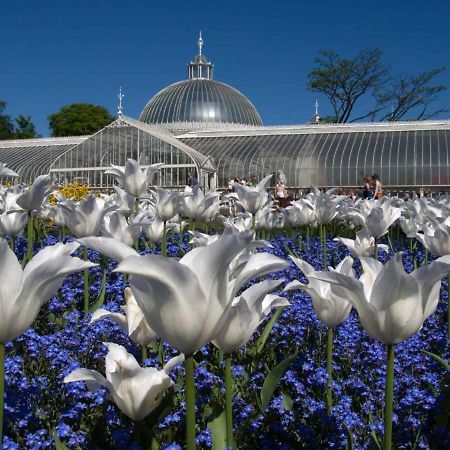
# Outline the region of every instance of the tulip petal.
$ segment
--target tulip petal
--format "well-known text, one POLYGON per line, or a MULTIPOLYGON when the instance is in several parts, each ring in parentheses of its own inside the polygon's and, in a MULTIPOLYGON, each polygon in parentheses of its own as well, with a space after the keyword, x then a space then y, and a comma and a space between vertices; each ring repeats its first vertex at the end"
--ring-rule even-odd
POLYGON ((92 267, 97 265, 90 262, 86 262, 76 257, 69 256, 73 246, 66 244, 57 244, 45 248, 30 260, 23 273, 23 278, 21 290, 14 305, 15 317, 14 330, 15 328, 15 337, 20 335, 29 327, 36 317, 41 307, 61 286, 65 278, 68 274, 92 267), (39 264, 33 261, 35 257, 38 260, 39 264), (62 255, 63 252, 67 254, 62 255))
POLYGON ((291 256, 289 256, 291 259, 295 264, 303 273, 306 276, 311 273, 315 271, 315 268, 311 265, 302 259, 291 256))
POLYGON ((202 326, 207 316, 208 302, 196 276, 191 269, 174 260, 156 255, 147 255, 143 256, 130 256, 120 263, 115 271, 131 274, 130 285, 135 298, 144 315, 147 322, 157 335, 182 352, 187 353, 192 352, 208 342, 203 342, 200 326, 202 326))
POLYGON ((109 318, 110 319, 115 323, 124 329, 127 330, 127 320, 125 316, 119 313, 114 313, 109 311, 102 308, 95 310, 94 312, 89 323, 91 324, 97 321, 105 318, 109 318))
POLYGON ((103 375, 96 371, 83 368, 78 368, 65 377, 63 381, 65 383, 83 381, 85 382, 90 392, 94 392, 100 387, 105 386, 108 390, 112 390, 112 385, 103 375))
POLYGON ((218 302, 223 305, 227 303, 230 296, 227 290, 229 284, 225 281, 228 277, 228 268, 233 259, 243 250, 246 248, 253 238, 253 232, 243 232, 223 235, 220 239, 205 247, 198 247, 189 252, 180 259, 180 264, 189 267, 198 279, 198 281, 206 297, 211 293, 217 296, 218 302))
POLYGON ((140 369, 140 367, 134 356, 128 352, 123 346, 114 343, 108 342, 102 343, 108 348, 108 352, 105 359, 105 372, 107 377, 112 383, 111 374, 118 372, 117 373, 121 374, 126 371, 131 372, 140 369))
POLYGON ((240 273, 237 277, 234 284, 232 297, 234 297, 243 285, 253 278, 263 276, 269 273, 282 270, 289 267, 289 262, 269 253, 258 253, 250 256, 250 257, 240 273))
POLYGON ((283 290, 284 291, 297 290, 301 290, 308 285, 302 283, 297 280, 295 280, 287 284, 283 290))
POLYGON ((427 319, 436 310, 439 300, 439 296, 441 283, 441 279, 450 272, 450 264, 443 262, 447 259, 444 256, 428 266, 423 266, 410 274, 416 281, 419 287, 422 301, 422 307, 424 316, 423 320, 427 319))
POLYGON ((114 238, 104 237, 84 237, 77 240, 84 246, 90 248, 106 256, 115 261, 119 262, 123 260, 129 256, 134 256, 138 255, 138 252, 129 246, 122 242, 114 238))
POLYGON ((176 367, 184 362, 185 358, 184 354, 180 354, 172 358, 164 365, 163 370, 166 374, 168 374, 176 367))
POLYGON ((0 244, 0 331, 0 343, 4 344, 8 341, 16 337, 15 329, 16 327, 14 315, 14 301, 18 296, 22 280, 22 269, 15 255, 9 247, 7 241, 1 239, 0 244))

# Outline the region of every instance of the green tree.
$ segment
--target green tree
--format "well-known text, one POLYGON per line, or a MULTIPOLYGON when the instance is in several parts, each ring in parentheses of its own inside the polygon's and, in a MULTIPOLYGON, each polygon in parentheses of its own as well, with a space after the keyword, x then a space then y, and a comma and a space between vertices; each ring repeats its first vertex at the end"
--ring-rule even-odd
POLYGON ((92 104, 82 103, 74 103, 61 108, 59 112, 53 114, 48 117, 50 128, 54 137, 63 136, 72 136, 92 134, 109 124, 114 120, 106 108, 92 104))
POLYGON ((4 101, 0 101, 0 140, 11 139, 36 138, 41 136, 36 132, 35 124, 34 126, 30 116, 26 116, 20 115, 16 117, 13 122, 11 117, 4 112, 8 104, 4 101))
POLYGON ((34 123, 31 120, 30 116, 19 115, 15 120, 16 124, 14 134, 15 134, 15 138, 19 139, 32 138, 37 138, 42 136, 37 133, 34 123))
POLYGON ((375 94, 377 103, 370 116, 374 119, 382 121, 398 121, 408 114, 411 119, 420 120, 426 120, 449 110, 443 108, 433 109, 430 110, 430 105, 438 98, 438 94, 447 88, 442 85, 429 85, 432 79, 446 70, 444 66, 429 71, 425 71, 416 75, 405 75, 401 77, 391 78, 384 88, 375 94))
POLYGON ((333 116, 336 117, 336 122, 341 123, 348 122, 356 104, 361 97, 368 93, 375 93, 386 80, 388 76, 388 68, 381 61, 382 51, 378 49, 366 49, 360 51, 354 59, 341 58, 336 52, 329 50, 322 50, 314 62, 318 66, 309 73, 307 86, 311 90, 325 95, 330 102, 334 112, 333 116))
POLYGON ((327 97, 332 107, 334 113, 331 117, 335 117, 337 123, 354 122, 360 120, 394 121, 406 118, 418 120, 431 118, 447 110, 441 109, 430 110, 430 104, 438 98, 438 94, 447 88, 444 86, 431 84, 436 76, 445 71, 444 67, 437 68, 414 75, 392 76, 389 69, 382 61, 382 51, 378 49, 363 49, 353 58, 343 58, 333 51, 329 50, 321 51, 315 61, 316 67, 309 73, 307 87, 314 92, 321 93, 327 97), (355 108, 363 97, 371 97, 374 106, 367 108, 355 118, 355 108))
POLYGON ((8 104, 4 101, 0 101, 0 140, 13 139, 14 135, 14 125, 12 121, 11 117, 4 112, 8 104))

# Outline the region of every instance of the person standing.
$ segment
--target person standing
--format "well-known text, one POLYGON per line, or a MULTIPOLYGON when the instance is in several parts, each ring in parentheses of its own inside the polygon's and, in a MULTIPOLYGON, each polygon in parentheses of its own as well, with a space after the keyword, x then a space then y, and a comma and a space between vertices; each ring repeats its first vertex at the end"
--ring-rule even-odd
POLYGON ((375 173, 375 174, 372 175, 373 195, 374 200, 375 199, 379 199, 383 196, 382 185, 379 175, 375 173))
POLYGON ((191 187, 197 186, 199 184, 197 178, 191 173, 193 172, 188 172, 187 177, 187 185, 191 187))
POLYGON ((362 193, 362 198, 365 199, 370 199, 374 196, 372 188, 372 181, 371 179, 367 174, 364 178, 364 183, 362 193))

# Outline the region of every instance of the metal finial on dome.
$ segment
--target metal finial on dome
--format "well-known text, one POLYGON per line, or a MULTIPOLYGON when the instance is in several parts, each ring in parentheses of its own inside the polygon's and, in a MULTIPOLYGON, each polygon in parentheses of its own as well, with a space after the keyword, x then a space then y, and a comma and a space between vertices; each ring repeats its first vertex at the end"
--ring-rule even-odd
POLYGON ((118 118, 121 118, 123 115, 123 109, 122 100, 124 97, 123 93, 122 95, 122 90, 120 86, 119 91, 119 93, 117 97, 118 97, 119 101, 118 106, 118 113, 117 111, 118 118))
POLYGON ((199 34, 198 43, 199 51, 199 55, 201 55, 202 54, 203 40, 202 36, 202 32, 200 30, 199 34))
POLYGON ((315 122, 316 124, 319 123, 320 119, 319 110, 319 104, 317 99, 316 98, 315 107, 315 122))

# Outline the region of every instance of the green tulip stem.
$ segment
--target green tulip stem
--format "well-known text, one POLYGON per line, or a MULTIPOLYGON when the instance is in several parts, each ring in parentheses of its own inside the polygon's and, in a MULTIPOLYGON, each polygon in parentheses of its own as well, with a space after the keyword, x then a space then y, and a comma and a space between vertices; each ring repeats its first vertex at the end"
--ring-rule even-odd
POLYGON ((327 266, 327 254, 326 235, 326 230, 325 225, 321 224, 320 227, 320 231, 322 243, 322 255, 323 265, 323 269, 326 270, 327 266))
POLYGON ((167 256, 167 224, 165 220, 163 223, 163 229, 161 245, 161 252, 162 256, 167 256))
POLYGON ((28 215, 27 237, 27 262, 29 262, 32 257, 33 247, 33 214, 31 210, 28 215))
POLYGON ((12 236, 11 237, 9 245, 10 243, 10 248, 14 254, 15 250, 15 238, 16 237, 12 236))
POLYGON ((252 231, 253 229, 256 233, 256 214, 253 214, 252 217, 252 231))
POLYGON ((194 360, 193 356, 187 356, 185 362, 185 373, 186 381, 185 386, 186 394, 185 392, 186 400, 186 446, 187 450, 195 450, 196 446, 196 439, 195 406, 195 393, 194 370, 194 360))
POLYGON ((378 243, 376 237, 374 240, 374 259, 378 260, 378 243))
POLYGON ((4 405, 5 383, 4 374, 5 352, 5 347, 3 343, 0 343, 0 449, 4 448, 3 447, 3 429, 4 409, 4 405))
POLYGON ((387 362, 386 373, 385 396, 385 406, 384 429, 384 443, 383 450, 391 450, 392 446, 392 427, 393 405, 393 397, 394 375, 394 361, 395 357, 394 352, 394 344, 387 344, 387 362))
MULTIPOLYGON (((85 269, 83 272, 84 278, 84 313, 85 317, 88 314, 89 310, 89 269, 85 269)), ((85 246, 85 248, 83 248, 83 256, 85 261, 88 261, 88 250, 85 246)))
POLYGON ((142 346, 141 349, 142 361, 143 365, 144 363, 147 359, 148 357, 148 353, 147 348, 146 346, 142 346))
POLYGON ((428 265, 428 248, 425 248, 425 253, 423 266, 424 264, 425 266, 428 265))
POLYGON ((333 344, 333 328, 328 326, 327 337, 327 374, 328 376, 327 381, 326 398, 326 402, 327 412, 330 416, 332 413, 332 366, 333 344))
POLYGON ((234 444, 233 431, 233 417, 232 410, 233 388, 233 380, 231 362, 231 356, 227 355, 225 358, 225 394, 226 416, 226 434, 227 448, 235 448, 234 444))

